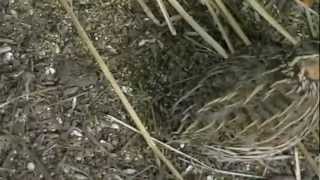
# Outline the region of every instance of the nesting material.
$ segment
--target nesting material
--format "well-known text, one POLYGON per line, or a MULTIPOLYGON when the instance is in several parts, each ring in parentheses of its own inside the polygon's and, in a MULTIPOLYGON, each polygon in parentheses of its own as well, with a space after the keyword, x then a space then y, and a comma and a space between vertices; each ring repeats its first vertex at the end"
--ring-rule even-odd
POLYGON ((225 161, 268 159, 274 158, 282 152, 296 145, 301 140, 314 128, 318 126, 319 120, 319 54, 305 56, 299 56, 290 61, 281 65, 272 65, 272 60, 260 64, 258 60, 235 62, 231 62, 220 68, 221 73, 212 73, 210 80, 214 84, 218 82, 221 77, 225 79, 231 79, 231 83, 223 96, 210 100, 198 110, 195 120, 186 128, 181 137, 189 140, 190 144, 200 150, 203 154, 212 156, 225 161))

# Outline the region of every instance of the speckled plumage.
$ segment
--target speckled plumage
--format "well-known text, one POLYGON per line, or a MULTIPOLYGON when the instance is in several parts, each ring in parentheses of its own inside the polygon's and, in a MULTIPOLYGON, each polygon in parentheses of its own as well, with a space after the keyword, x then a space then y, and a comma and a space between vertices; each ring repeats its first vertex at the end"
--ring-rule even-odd
POLYGON ((225 63, 214 69, 210 75, 206 78, 206 81, 210 80, 217 88, 224 89, 221 96, 210 99, 197 111, 193 122, 181 133, 181 138, 186 137, 191 144, 201 148, 202 152, 208 155, 215 155, 223 158, 238 159, 264 158, 273 156, 293 146, 308 134, 309 131, 318 125, 319 121, 319 54, 304 56, 298 56, 278 66, 275 60, 265 61, 237 61, 225 63))

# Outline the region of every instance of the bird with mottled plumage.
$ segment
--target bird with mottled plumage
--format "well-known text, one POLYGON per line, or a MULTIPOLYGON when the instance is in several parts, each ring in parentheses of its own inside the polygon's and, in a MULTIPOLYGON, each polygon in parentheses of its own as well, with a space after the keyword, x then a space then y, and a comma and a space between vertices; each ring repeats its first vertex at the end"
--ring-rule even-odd
MULTIPOLYGON (((318 126, 319 120, 319 54, 310 54, 312 55, 297 56, 281 63, 275 59, 263 61, 257 60, 237 60, 223 63, 212 70, 205 79, 206 83, 211 82, 216 90, 220 88, 223 95, 209 99, 196 111, 193 121, 183 130, 180 137, 201 150, 202 153, 219 157, 225 160, 241 160, 269 158, 284 151, 293 146, 300 141, 313 129, 318 126)), ((204 86, 204 81, 198 87, 199 89, 204 86)))

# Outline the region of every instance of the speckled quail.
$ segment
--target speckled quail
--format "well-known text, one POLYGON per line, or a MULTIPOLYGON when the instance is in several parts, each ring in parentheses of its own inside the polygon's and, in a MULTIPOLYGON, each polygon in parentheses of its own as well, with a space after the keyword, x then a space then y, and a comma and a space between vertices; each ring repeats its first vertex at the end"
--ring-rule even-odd
POLYGON ((276 58, 264 60, 255 59, 247 60, 251 57, 243 57, 236 60, 224 63, 213 69, 201 84, 197 88, 201 89, 209 80, 213 86, 212 90, 222 90, 221 96, 208 99, 197 111, 194 119, 181 134, 182 139, 186 139, 190 144, 199 149, 205 154, 220 157, 225 160, 244 160, 271 157, 293 146, 303 138, 305 137, 308 132, 318 126, 319 120, 319 53, 302 56, 296 56, 287 61, 281 61, 276 58))

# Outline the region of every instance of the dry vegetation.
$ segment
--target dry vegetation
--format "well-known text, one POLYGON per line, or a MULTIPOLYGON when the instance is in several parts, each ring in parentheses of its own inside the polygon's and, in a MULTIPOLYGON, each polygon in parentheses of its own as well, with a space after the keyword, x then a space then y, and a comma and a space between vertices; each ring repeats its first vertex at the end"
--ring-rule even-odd
POLYGON ((319 163, 319 1, 277 0, 264 1, 252 0, 193 0, 189 1, 163 0, 123 0, 75 1, 29 0, 1 0, 0 8, 0 179, 102 179, 106 180, 135 179, 274 179, 317 179, 320 174, 319 163))

